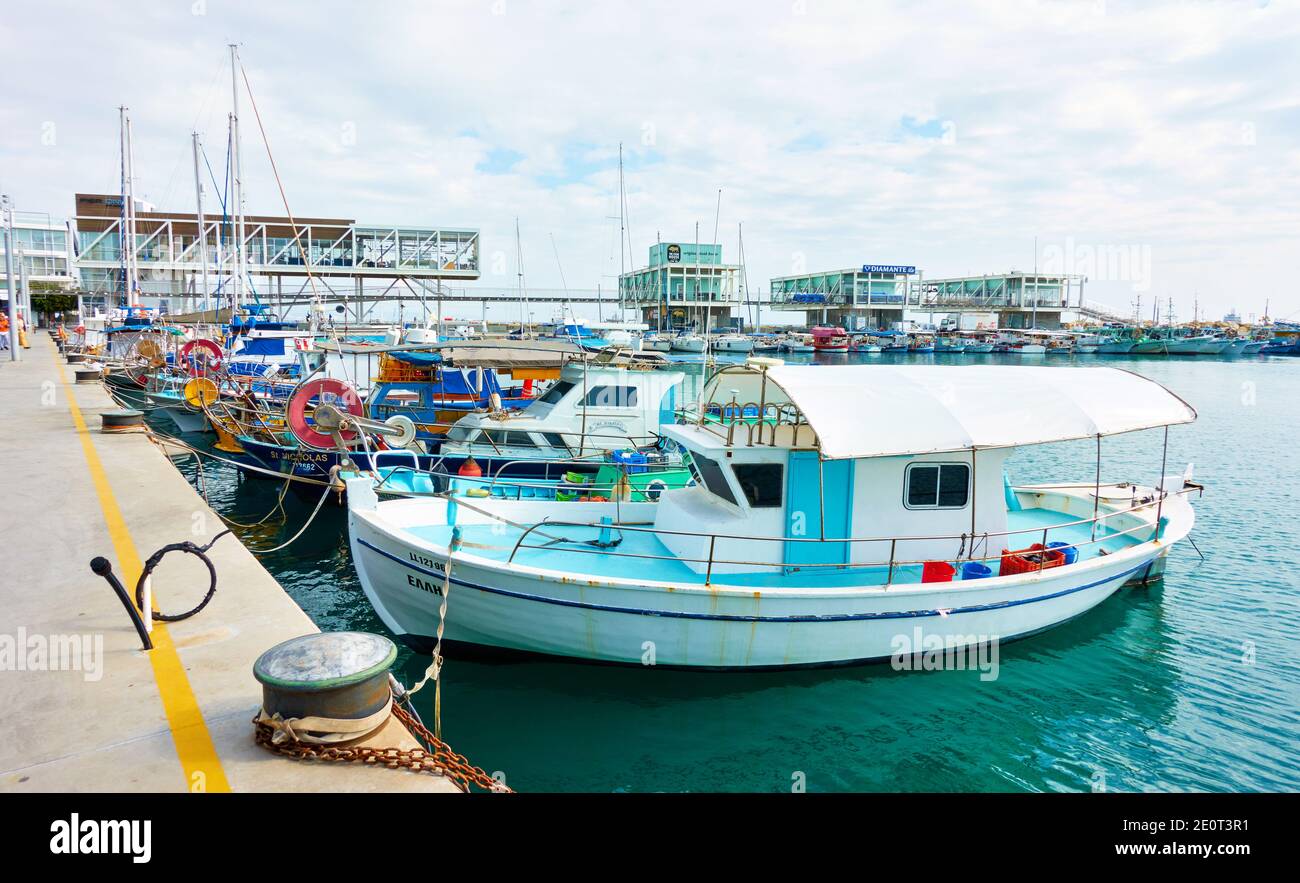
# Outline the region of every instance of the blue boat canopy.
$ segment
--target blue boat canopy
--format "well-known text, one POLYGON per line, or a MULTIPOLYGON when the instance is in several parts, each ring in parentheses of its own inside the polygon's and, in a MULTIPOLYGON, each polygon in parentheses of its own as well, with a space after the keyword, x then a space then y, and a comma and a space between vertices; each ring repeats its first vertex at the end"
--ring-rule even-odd
POLYGON ((441 353, 421 351, 394 351, 389 353, 390 357, 402 362, 418 366, 428 366, 439 365, 444 361, 441 353))

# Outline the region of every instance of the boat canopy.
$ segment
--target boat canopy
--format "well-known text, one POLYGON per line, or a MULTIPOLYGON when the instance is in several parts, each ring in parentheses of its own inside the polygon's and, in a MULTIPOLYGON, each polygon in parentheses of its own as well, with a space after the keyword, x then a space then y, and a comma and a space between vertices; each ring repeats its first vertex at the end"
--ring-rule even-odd
MULTIPOLYGON (((1195 421, 1195 409, 1160 384, 1129 371, 1106 367, 952 366, 781 366, 767 368, 767 379, 787 395, 817 435, 824 459, 851 459, 1030 445, 1110 435, 1195 421)), ((714 388, 720 390, 733 378, 726 378, 714 388)), ((778 399, 769 387, 765 400, 778 399)))

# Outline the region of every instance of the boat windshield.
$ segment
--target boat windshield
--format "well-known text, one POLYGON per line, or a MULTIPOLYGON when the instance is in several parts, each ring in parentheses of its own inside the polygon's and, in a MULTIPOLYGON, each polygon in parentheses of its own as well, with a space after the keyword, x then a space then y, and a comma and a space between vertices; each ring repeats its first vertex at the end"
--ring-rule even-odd
POLYGON ((548 389, 546 393, 537 399, 537 401, 550 404, 554 404, 558 402, 574 387, 574 383, 570 381, 559 380, 548 389))

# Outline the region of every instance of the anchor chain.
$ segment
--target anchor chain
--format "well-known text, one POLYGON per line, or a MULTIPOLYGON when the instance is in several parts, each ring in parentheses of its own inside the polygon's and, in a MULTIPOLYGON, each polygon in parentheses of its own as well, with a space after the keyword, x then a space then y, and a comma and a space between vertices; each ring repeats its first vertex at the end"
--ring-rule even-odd
POLYGON ((392 713, 414 736, 428 746, 429 750, 421 748, 411 749, 325 746, 298 742, 284 742, 277 745, 273 740, 274 728, 255 719, 255 743, 270 751, 297 760, 314 760, 366 764, 433 774, 449 779, 463 792, 469 793, 472 785, 494 793, 514 793, 510 788, 470 762, 433 734, 400 705, 393 703, 392 713))

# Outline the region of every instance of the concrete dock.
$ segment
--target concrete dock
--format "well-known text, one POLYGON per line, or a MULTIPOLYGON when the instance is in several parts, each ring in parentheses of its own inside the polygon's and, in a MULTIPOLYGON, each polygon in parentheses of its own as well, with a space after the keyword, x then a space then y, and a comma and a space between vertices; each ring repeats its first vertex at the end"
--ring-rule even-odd
MULTIPOLYGON (((203 545, 223 528, 222 522, 145 433, 100 434, 100 412, 118 408, 100 382, 79 384, 47 334, 36 332, 22 362, 0 364, 0 455, 15 471, 0 507, 0 692, 5 737, 0 740, 0 791, 289 792, 336 791, 457 792, 452 782, 436 776, 356 764, 292 761, 255 745, 251 720, 260 708, 261 690, 251 673, 254 660, 273 644, 318 630, 259 562, 232 535, 220 539, 209 554, 219 576, 216 595, 200 613, 179 623, 154 623, 154 650, 145 653, 128 616, 110 587, 88 567, 92 557, 105 556, 129 591, 133 591, 145 558, 164 545, 188 540, 203 545)), ((169 554, 152 579, 157 606, 172 613, 193 607, 207 590, 207 572, 194 556, 169 554)), ((416 743, 399 723, 391 721, 365 744, 414 749, 416 743)))

